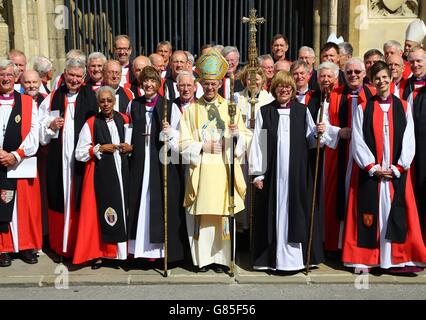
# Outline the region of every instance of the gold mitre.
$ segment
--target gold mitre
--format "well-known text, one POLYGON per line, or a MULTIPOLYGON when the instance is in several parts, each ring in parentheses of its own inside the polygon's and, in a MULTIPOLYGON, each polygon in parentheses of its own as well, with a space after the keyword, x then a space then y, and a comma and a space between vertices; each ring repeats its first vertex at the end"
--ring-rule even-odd
POLYGON ((228 70, 228 64, 224 57, 216 50, 212 48, 212 49, 198 59, 196 63, 196 67, 199 75, 201 79, 208 80, 222 80, 227 72, 228 70))

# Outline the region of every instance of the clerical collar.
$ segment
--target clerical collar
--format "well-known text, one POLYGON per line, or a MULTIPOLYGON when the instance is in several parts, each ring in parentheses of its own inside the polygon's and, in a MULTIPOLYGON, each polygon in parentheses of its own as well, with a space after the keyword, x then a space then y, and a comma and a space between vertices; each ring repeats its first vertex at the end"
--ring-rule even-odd
POLYGON ((349 87, 350 91, 350 94, 353 95, 359 95, 360 92, 362 88, 362 85, 360 86, 356 89, 350 89, 349 87))
POLYGON ((150 98, 146 98, 146 106, 151 107, 155 106, 158 100, 158 94, 154 94, 156 95, 150 98))
POLYGON ((291 101, 290 99, 287 103, 281 104, 279 105, 278 109, 290 109, 291 105, 291 101))
POLYGON ((72 96, 73 95, 78 94, 79 91, 73 91, 69 90, 67 94, 68 95, 72 96))
POLYGON ((113 122, 114 121, 114 117, 109 118, 105 117, 105 119, 106 123, 113 122))
POLYGON ((192 98, 189 100, 183 100, 181 96, 180 100, 180 104, 182 105, 186 105, 191 103, 194 102, 194 98, 192 98))
POLYGON ((0 100, 13 100, 14 98, 14 94, 12 93, 10 94, 0 94, 0 100))
POLYGON ((424 75, 423 76, 419 78, 415 78, 415 82, 425 82, 426 80, 426 74, 424 75))
POLYGON ((127 69, 129 69, 130 63, 125 64, 127 65, 122 66, 122 68, 127 69))
POLYGON ((218 99, 217 97, 216 99, 215 99, 211 101, 204 100, 206 104, 206 105, 210 106, 208 105, 213 105, 217 103, 218 99))
POLYGON ((309 89, 308 86, 305 90, 297 91, 296 92, 297 95, 299 96, 306 95, 308 93, 309 89))
POLYGON ((392 99, 392 95, 390 93, 386 99, 383 99, 383 98, 379 96, 378 99, 379 104, 391 104, 392 99))
POLYGON ((395 79, 394 81, 394 85, 397 86, 399 85, 402 79, 402 77, 398 78, 400 79, 395 79))

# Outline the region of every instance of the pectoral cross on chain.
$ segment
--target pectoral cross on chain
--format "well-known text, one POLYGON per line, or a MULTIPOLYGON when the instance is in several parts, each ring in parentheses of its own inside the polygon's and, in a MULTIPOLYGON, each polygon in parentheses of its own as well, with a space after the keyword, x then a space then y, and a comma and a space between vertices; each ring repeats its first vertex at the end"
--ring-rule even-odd
POLYGON ((142 134, 145 138, 145 145, 147 146, 149 145, 150 131, 150 126, 147 122, 146 127, 146 132, 142 134))
POLYGON ((385 113, 384 126, 384 132, 386 136, 389 136, 389 122, 388 120, 387 113, 385 113))

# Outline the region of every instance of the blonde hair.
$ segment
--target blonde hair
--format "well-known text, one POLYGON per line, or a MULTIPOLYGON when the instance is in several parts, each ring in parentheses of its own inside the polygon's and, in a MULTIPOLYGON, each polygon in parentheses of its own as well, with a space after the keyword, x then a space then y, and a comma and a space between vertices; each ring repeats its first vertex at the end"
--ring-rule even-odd
MULTIPOLYGON (((250 76, 249 72, 249 68, 247 64, 238 74, 238 78, 243 84, 246 88, 246 83, 250 76)), ((262 79, 262 86, 266 84, 267 80, 263 70, 261 67, 257 67, 259 68, 256 68, 256 75, 260 75, 262 79)))
POLYGON ((290 74, 288 71, 279 71, 273 78, 271 84, 270 91, 274 98, 276 98, 276 92, 275 94, 276 89, 279 85, 286 86, 291 86, 292 88, 292 98, 294 98, 296 94, 296 84, 294 79, 290 74))

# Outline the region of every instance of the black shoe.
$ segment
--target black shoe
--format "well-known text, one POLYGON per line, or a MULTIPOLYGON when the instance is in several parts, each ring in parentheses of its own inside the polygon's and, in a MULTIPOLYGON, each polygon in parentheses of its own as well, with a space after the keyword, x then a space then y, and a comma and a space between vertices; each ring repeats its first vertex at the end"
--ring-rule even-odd
POLYGON ((230 271, 229 267, 222 265, 218 264, 214 264, 213 267, 214 272, 219 273, 228 273, 229 269, 230 271))
POLYGON ((207 266, 201 267, 199 267, 195 266, 194 268, 196 273, 204 273, 208 272, 209 268, 207 266))
POLYGON ((0 253, 0 267, 7 267, 11 265, 11 263, 12 263, 10 254, 5 252, 6 253, 0 253))
POLYGON ((29 264, 34 264, 38 263, 38 259, 36 254, 33 249, 27 249, 29 250, 24 250, 20 251, 21 257, 21 259, 25 262, 29 264))

